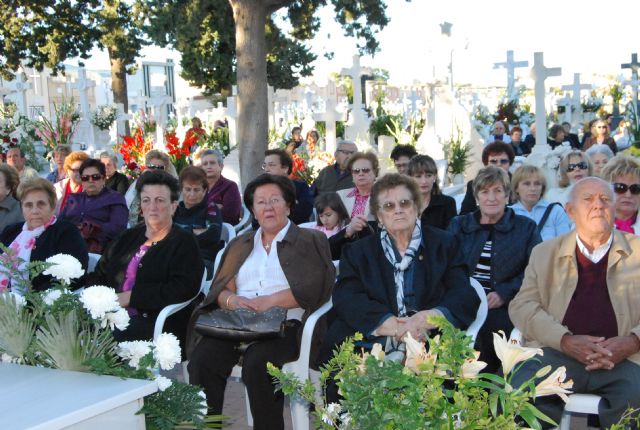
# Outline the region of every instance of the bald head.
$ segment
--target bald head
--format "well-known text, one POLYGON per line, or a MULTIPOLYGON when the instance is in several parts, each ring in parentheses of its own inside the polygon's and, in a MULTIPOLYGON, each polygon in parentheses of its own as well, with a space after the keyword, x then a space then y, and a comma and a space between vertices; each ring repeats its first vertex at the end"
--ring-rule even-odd
POLYGON ((599 178, 593 177, 587 177, 576 182, 569 191, 569 200, 566 205, 566 211, 569 216, 575 223, 577 235, 585 242, 596 244, 604 244, 610 236, 614 228, 615 212, 614 194, 610 184, 599 178))
POLYGON ((568 202, 575 204, 580 195, 580 191, 584 189, 593 189, 593 187, 597 187, 601 189, 612 200, 614 200, 614 193, 611 185, 607 182, 600 178, 591 176, 579 180, 570 188, 568 198, 568 202))

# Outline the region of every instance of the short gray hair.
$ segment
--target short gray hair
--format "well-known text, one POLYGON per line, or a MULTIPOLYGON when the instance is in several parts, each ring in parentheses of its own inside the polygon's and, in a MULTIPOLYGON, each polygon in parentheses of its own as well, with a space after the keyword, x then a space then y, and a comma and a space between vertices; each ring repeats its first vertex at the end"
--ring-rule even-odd
POLYGON ((216 157, 219 165, 221 166, 224 165, 224 156, 219 150, 213 149, 205 149, 205 150, 201 152, 199 157, 201 161, 203 157, 206 156, 212 155, 216 157))
POLYGON ((109 158, 113 162, 116 167, 118 166, 118 158, 116 154, 110 151, 105 151, 101 153, 100 153, 99 157, 100 159, 105 158, 109 158))
POLYGON ((598 177, 590 176, 581 179, 569 187, 568 198, 567 203, 575 204, 574 200, 578 199, 575 191, 577 187, 582 185, 587 182, 598 182, 605 186, 605 190, 606 189, 611 200, 613 201, 615 197, 612 185, 606 181, 598 177))
POLYGON ((340 148, 340 146, 348 144, 353 145, 357 147, 356 143, 350 140, 341 140, 337 142, 336 148, 340 148))
POLYGON ((511 188, 509 178, 506 172, 501 168, 493 166, 487 166, 479 171, 472 184, 474 197, 477 199, 480 191, 492 185, 497 184, 502 185, 506 195, 509 196, 511 188))
POLYGON ((614 153, 613 152, 608 145, 604 144, 597 144, 588 148, 585 152, 591 157, 596 154, 601 154, 605 155, 610 159, 614 157, 614 153))

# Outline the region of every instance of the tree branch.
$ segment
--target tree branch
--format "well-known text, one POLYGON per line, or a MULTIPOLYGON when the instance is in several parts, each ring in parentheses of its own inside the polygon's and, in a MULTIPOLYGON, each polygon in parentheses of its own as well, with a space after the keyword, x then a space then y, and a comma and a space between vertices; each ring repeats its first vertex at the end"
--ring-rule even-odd
MULTIPOLYGON (((290 5, 295 0, 264 0, 264 2, 267 12, 270 14, 274 13, 274 12, 283 7, 290 5)), ((262 0, 257 0, 260 1, 262 0)))

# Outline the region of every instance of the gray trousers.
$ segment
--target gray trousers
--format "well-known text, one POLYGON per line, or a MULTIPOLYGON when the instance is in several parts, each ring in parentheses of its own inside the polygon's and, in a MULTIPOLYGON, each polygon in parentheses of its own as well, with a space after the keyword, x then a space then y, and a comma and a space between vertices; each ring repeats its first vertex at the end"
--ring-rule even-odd
MULTIPOLYGON (((628 360, 623 361, 610 370, 604 370, 586 371, 584 365, 565 354, 552 348, 545 347, 543 357, 535 356, 539 361, 531 360, 524 364, 520 370, 513 377, 512 384, 515 388, 534 375, 538 370, 547 365, 551 365, 554 370, 561 366, 565 366, 567 370, 567 379, 572 379, 574 383, 572 390, 575 393, 600 395, 602 399, 599 404, 599 417, 602 428, 607 428, 619 421, 621 417, 629 407, 636 409, 640 407, 640 366, 628 360)), ((560 396, 544 396, 536 399, 535 406, 559 424, 562 415, 564 403, 560 396)))

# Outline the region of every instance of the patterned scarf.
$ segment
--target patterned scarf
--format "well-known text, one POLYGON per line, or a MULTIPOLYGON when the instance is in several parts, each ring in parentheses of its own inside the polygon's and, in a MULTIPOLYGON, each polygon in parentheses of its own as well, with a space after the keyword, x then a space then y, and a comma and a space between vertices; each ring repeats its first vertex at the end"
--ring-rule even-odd
MULTIPOLYGON (((36 244, 36 240, 46 229, 57 221, 54 215, 49 222, 32 230, 29 230, 25 221, 22 230, 9 246, 11 251, 10 255, 4 254, 0 257, 2 261, 2 265, 11 265, 20 272, 24 272, 31 259, 31 253, 36 244), (20 259, 23 262, 19 263, 20 259)), ((9 287, 10 279, 10 272, 4 267, 0 269, 0 291, 9 287)), ((26 292, 16 286, 11 290, 23 296, 26 292)))
POLYGON ((398 261, 399 254, 387 230, 383 228, 381 234, 381 244, 386 258, 392 265, 394 269, 394 278, 396 293, 396 299, 400 317, 407 315, 406 308, 404 301, 404 272, 409 267, 413 260, 421 243, 422 234, 421 233, 421 226, 419 220, 417 220, 412 235, 409 245, 403 257, 398 261))

